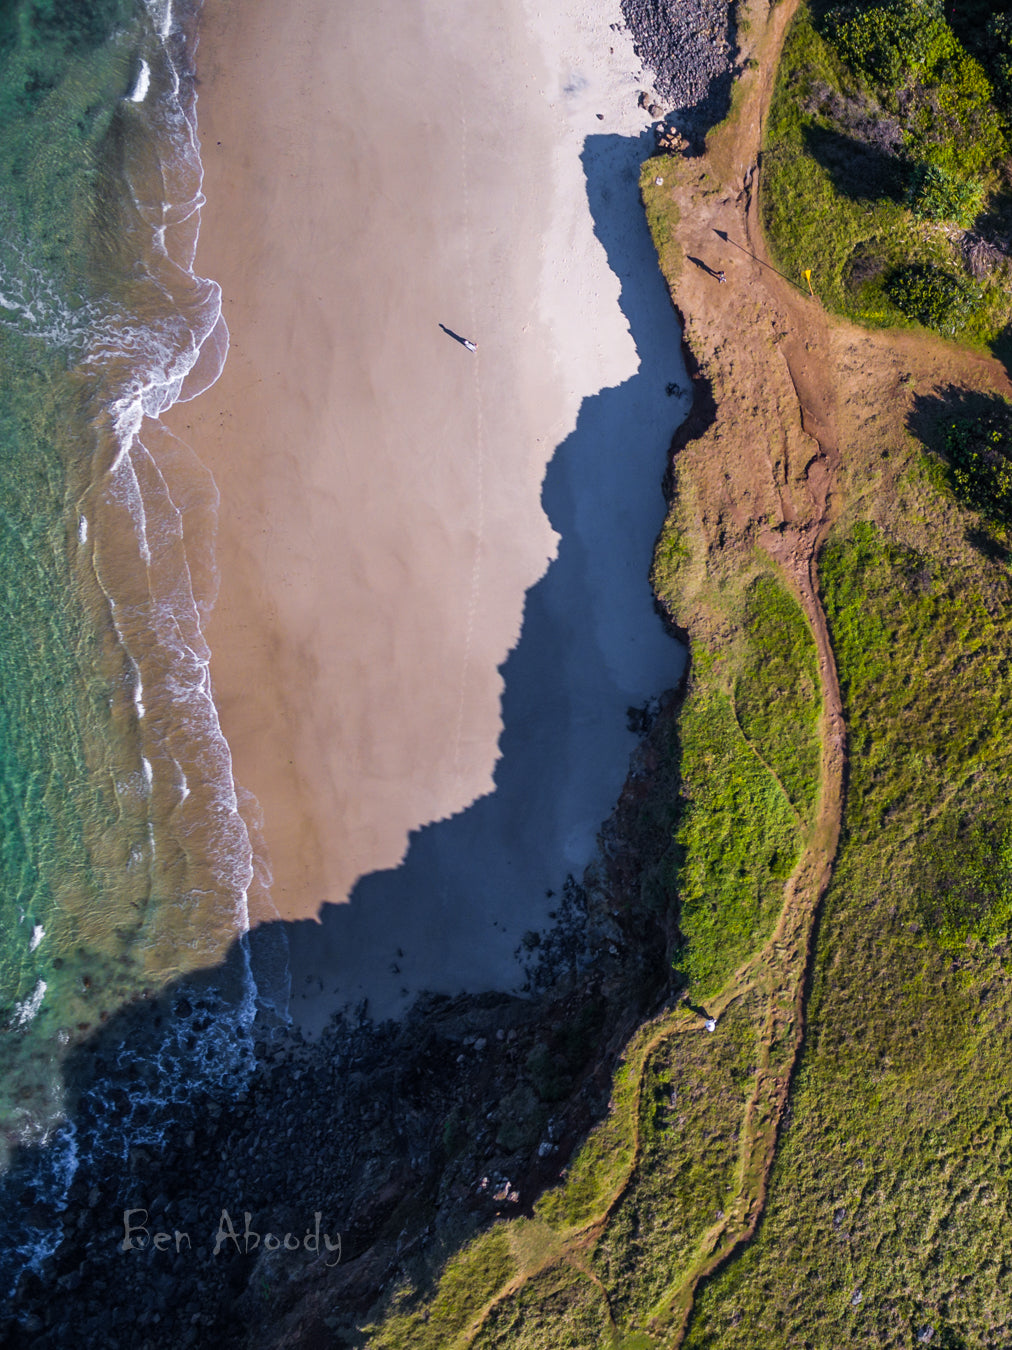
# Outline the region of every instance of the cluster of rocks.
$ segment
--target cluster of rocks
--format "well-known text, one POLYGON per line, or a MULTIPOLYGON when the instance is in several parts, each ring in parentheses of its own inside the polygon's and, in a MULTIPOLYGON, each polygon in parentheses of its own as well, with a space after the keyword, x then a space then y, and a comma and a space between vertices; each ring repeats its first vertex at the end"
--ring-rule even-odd
POLYGON ((622 0, 623 18, 634 40, 636 54, 652 73, 658 101, 671 109, 680 128, 699 138, 728 112, 736 54, 736 34, 733 5, 726 0, 622 0))
POLYGON ((658 153, 675 154, 685 154, 690 148, 690 142, 675 127, 665 123, 658 123, 655 128, 655 148, 658 153))
POLYGON ((13 1350, 84 1345, 95 1347, 248 1347, 314 1344, 318 1334, 329 1347, 361 1343, 356 1330, 397 1280, 424 1286, 439 1255, 499 1213, 518 1213, 558 1177, 576 1141, 607 1106, 611 1061, 630 1025, 629 973, 613 939, 618 929, 606 915, 607 942, 577 896, 562 896, 559 933, 536 952, 538 997, 525 999, 501 995, 424 998, 401 1023, 336 1020, 315 1043, 281 1027, 257 1041, 253 1073, 240 1095, 194 1101, 186 1118, 166 1126, 160 1146, 133 1146, 118 1172, 84 1161, 77 1172, 64 1216, 64 1240, 40 1272, 23 1275, 11 1306, 0 1314, 0 1344, 13 1350), (579 962, 571 929, 579 925, 601 955, 579 962))

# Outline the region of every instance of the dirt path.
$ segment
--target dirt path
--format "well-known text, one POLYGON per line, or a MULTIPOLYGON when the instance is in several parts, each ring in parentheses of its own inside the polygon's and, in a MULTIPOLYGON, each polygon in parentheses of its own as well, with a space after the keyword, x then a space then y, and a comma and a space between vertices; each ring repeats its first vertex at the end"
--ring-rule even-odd
MULTIPOLYGON (((721 1219, 705 1230, 694 1255, 655 1304, 646 1328, 654 1344, 675 1350, 684 1340, 698 1286, 753 1236, 762 1215, 778 1134, 804 1035, 804 999, 816 913, 832 876, 844 806, 847 733, 838 674, 818 579, 817 556, 830 528, 849 499, 873 490, 883 443, 901 443, 913 392, 958 383, 1012 393, 1012 386, 997 363, 921 333, 868 332, 828 315, 802 284, 779 273, 769 258, 760 228, 761 134, 772 96, 780 50, 799 0, 785 0, 770 11, 765 0, 750 0, 751 54, 759 64, 743 78, 737 114, 711 136, 704 157, 672 162, 662 183, 678 210, 677 238, 686 258, 672 294, 707 396, 697 402, 714 410, 709 426, 688 423, 690 437, 676 458, 676 484, 690 483, 703 555, 736 558, 759 546, 776 564, 804 610, 816 645, 822 696, 820 796, 802 856, 785 886, 782 910, 771 937, 707 1005, 717 1023, 733 1002, 754 990, 766 1007, 755 1083, 742 1126, 735 1198, 721 1219)), ((706 1034, 701 1021, 676 1007, 640 1029, 625 1056, 637 1077, 627 1125, 632 1144, 630 1162, 595 1216, 567 1233, 548 1233, 539 1259, 493 1296, 459 1342, 470 1346, 493 1309, 532 1277, 565 1262, 598 1285, 613 1329, 607 1291, 592 1273, 587 1259, 635 1177, 640 1159, 640 1102, 643 1076, 654 1051, 673 1034, 706 1034)))
MULTIPOLYGON (((831 399, 816 376, 814 355, 828 346, 825 316, 817 304, 772 269, 763 250, 755 210, 761 124, 771 96, 777 56, 798 0, 787 0, 774 11, 762 42, 763 60, 731 132, 716 141, 704 160, 690 161, 674 191, 679 208, 681 242, 688 260, 674 299, 687 319, 686 339, 694 352, 733 345, 723 362, 744 388, 765 393, 742 410, 742 396, 717 398, 718 410, 745 417, 757 433, 734 462, 733 496, 720 487, 715 494, 743 530, 760 518, 774 523, 758 539, 793 584, 816 638, 823 693, 821 792, 811 839, 785 889, 784 905, 775 930, 761 951, 740 969, 708 1007, 717 1019, 750 988, 763 994, 768 1008, 754 1092, 746 1110, 738 1169, 738 1194, 727 1214, 704 1233, 694 1258, 657 1304, 648 1330, 663 1344, 677 1346, 683 1339, 698 1284, 754 1233, 762 1209, 779 1126, 802 1036, 804 981, 815 909, 828 883, 840 829, 845 751, 845 730, 836 668, 815 576, 814 557, 830 517, 829 502, 840 458, 831 399), (701 322, 708 340, 699 345, 701 322)), ((634 1049, 640 1079, 630 1117, 634 1146, 630 1165, 599 1213, 576 1231, 560 1236, 534 1266, 521 1272, 493 1297, 467 1329, 461 1344, 471 1344, 494 1308, 551 1265, 566 1261, 587 1273, 586 1259, 633 1180, 640 1157, 639 1101, 643 1074, 652 1054, 671 1034, 706 1034, 700 1021, 677 1009, 660 1019, 634 1049)))
POLYGON ((816 644, 822 694, 820 798, 807 846, 786 888, 779 922, 765 947, 738 972, 711 1007, 715 1015, 750 988, 765 997, 767 1012, 757 1077, 742 1136, 737 1197, 721 1223, 713 1225, 657 1307, 648 1328, 663 1346, 678 1347, 684 1339, 698 1285, 754 1235, 763 1210, 780 1125, 804 1035, 804 998, 816 913, 832 876, 844 806, 847 732, 838 674, 818 581, 817 554, 849 495, 860 496, 885 443, 902 444, 913 390, 959 383, 1012 391, 998 363, 918 333, 868 332, 826 314, 801 280, 782 276, 769 257, 758 218, 762 178, 761 131, 771 101, 780 51, 799 0, 787 0, 770 12, 760 0, 749 7, 758 71, 744 90, 739 113, 711 137, 704 159, 681 164, 671 192, 679 211, 678 237, 687 258, 673 294, 685 323, 686 341, 711 392, 714 423, 678 453, 690 457, 686 474, 679 467, 676 481, 691 482, 708 552, 744 552, 757 544, 775 561, 803 608, 816 644))

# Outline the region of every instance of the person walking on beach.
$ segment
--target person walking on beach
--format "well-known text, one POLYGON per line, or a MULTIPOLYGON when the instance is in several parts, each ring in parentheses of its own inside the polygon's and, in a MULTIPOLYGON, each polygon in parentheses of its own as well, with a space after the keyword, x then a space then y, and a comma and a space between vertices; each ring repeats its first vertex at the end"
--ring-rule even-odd
POLYGON ((471 352, 476 352, 477 348, 477 344, 470 340, 464 338, 463 345, 471 352))
POLYGON ((719 283, 723 283, 726 281, 726 277, 724 271, 722 270, 717 272, 717 279, 719 283))

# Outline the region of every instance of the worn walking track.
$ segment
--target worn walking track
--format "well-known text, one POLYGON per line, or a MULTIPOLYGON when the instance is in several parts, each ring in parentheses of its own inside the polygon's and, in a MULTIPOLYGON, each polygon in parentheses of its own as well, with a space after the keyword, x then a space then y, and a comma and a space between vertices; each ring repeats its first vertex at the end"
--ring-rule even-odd
MULTIPOLYGON (((653 161, 664 195, 677 212, 677 242, 684 261, 671 290, 697 370, 696 409, 712 407, 708 426, 691 417, 671 473, 674 493, 701 577, 695 611, 671 616, 696 637, 718 634, 724 617, 707 610, 707 581, 730 573, 758 547, 772 559, 804 610, 816 645, 822 694, 820 795, 800 860, 785 886, 782 910, 770 939, 733 976, 706 1009, 718 1022, 732 1004, 752 993, 764 1009, 755 1082, 741 1128, 735 1197, 655 1303, 642 1331, 653 1345, 673 1350, 684 1340, 698 1285, 755 1233, 764 1205, 777 1138, 804 1032, 804 1000, 816 911, 828 886, 841 830, 846 754, 846 728, 837 669, 818 583, 817 552, 848 501, 873 490, 883 443, 905 436, 904 419, 914 389, 955 382, 1012 392, 1005 374, 995 362, 919 333, 869 332, 827 315, 799 278, 783 277, 768 257, 759 223, 762 129, 771 100, 780 50, 799 0, 785 0, 770 11, 765 0, 751 0, 748 55, 759 63, 741 77, 734 114, 710 136, 704 157, 653 161)), ((617 1328, 607 1290, 591 1266, 591 1254, 637 1174, 641 1153, 641 1100, 645 1073, 654 1053, 673 1035, 706 1035, 701 1018, 676 1005, 639 1029, 626 1051, 620 1072, 631 1086, 603 1128, 626 1161, 595 1214, 568 1230, 534 1218, 513 1243, 519 1273, 484 1304, 454 1343, 471 1346, 494 1310, 536 1276, 567 1268, 596 1287, 616 1344, 632 1327, 617 1328)))
MULTIPOLYGON (((753 1233, 762 1210, 779 1125, 802 1035, 804 982, 815 909, 829 879, 840 828, 846 734, 836 669, 814 570, 815 554, 829 520, 830 495, 840 458, 831 405, 813 374, 812 351, 827 345, 825 318, 817 305, 766 265, 754 205, 761 121, 770 99, 777 55, 797 0, 789 0, 774 12, 762 42, 762 64, 733 123, 704 157, 679 164, 673 191, 679 208, 681 244, 688 259, 673 298, 687 320, 686 340, 698 359, 720 351, 729 375, 745 361, 756 367, 751 385, 763 389, 766 406, 752 408, 753 454, 737 465, 726 504, 743 536, 764 522, 757 541, 784 571, 800 599, 817 643, 823 696, 821 789, 817 813, 804 853, 787 884, 781 916, 771 937, 707 1006, 717 1021, 734 1002, 753 990, 765 1001, 766 1012, 757 1076, 741 1134, 737 1197, 727 1213, 704 1234, 694 1257, 656 1304, 647 1330, 658 1345, 677 1346, 683 1338, 697 1284, 753 1233), (763 327, 781 340, 756 342, 755 329, 763 327), (739 322, 743 290, 748 327, 739 322), (725 286, 715 281, 718 270, 728 276, 725 286)), ((590 1268, 588 1258, 636 1173, 639 1158, 642 1083, 647 1064, 666 1039, 677 1034, 705 1034, 700 1018, 677 1006, 640 1030, 623 1059, 637 1086, 626 1108, 632 1143, 630 1162, 599 1214, 563 1235, 545 1227, 539 1256, 488 1301, 457 1341, 460 1346, 472 1344, 494 1309, 552 1266, 567 1264, 597 1286, 617 1337, 605 1288, 590 1268)), ((718 467, 724 457, 713 454, 714 429, 695 446, 718 467)), ((722 414, 740 418, 740 409, 718 399, 718 428, 722 414)))

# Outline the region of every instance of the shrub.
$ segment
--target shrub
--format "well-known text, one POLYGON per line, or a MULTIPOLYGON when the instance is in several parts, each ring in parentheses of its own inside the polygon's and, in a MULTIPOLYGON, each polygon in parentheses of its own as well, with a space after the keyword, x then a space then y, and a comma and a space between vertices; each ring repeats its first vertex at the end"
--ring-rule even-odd
POLYGON ((956 51, 939 65, 927 87, 917 87, 912 109, 907 117, 907 144, 916 148, 919 158, 931 161, 957 178, 968 180, 970 176, 990 170, 1006 151, 1004 127, 993 103, 992 86, 982 66, 958 45, 956 51))
POLYGON ((1005 525, 1012 524, 1012 461, 1008 455, 1012 444, 1012 406, 1005 413, 995 412, 978 419, 962 418, 955 421, 948 428, 946 438, 946 453, 949 484, 958 499, 965 505, 979 512, 993 522, 1005 525))
POLYGON ((943 17, 937 0, 892 0, 888 3, 868 8, 852 4, 830 11, 825 20, 826 34, 846 63, 877 85, 884 103, 900 114, 907 142, 921 160, 928 161, 964 180, 991 167, 1005 152, 1004 126, 993 105, 993 87, 982 64, 966 51, 943 17), (897 100, 894 90, 906 89, 903 101, 897 100))
POLYGON ((1000 13, 993 16, 987 25, 985 42, 987 51, 987 66, 994 88, 996 99, 1006 110, 1012 107, 1012 13, 1000 13))
POLYGON ((975 295, 951 273, 929 264, 916 264, 896 269, 887 280, 884 288, 889 298, 904 315, 949 337, 968 320, 974 309, 975 295))
POLYGON ((977 180, 964 180, 930 163, 918 163, 911 169, 907 197, 908 204, 918 220, 953 221, 965 229, 970 227, 982 208, 984 193, 983 185, 977 180))
POLYGON ((563 1100, 572 1089, 572 1080, 559 1056, 555 1055, 545 1043, 539 1042, 531 1050, 526 1061, 526 1068, 538 1096, 542 1101, 551 1102, 563 1100))
POLYGON ((957 40, 942 16, 941 5, 935 0, 892 0, 889 4, 867 8, 852 4, 831 11, 826 18, 827 34, 845 61, 877 84, 892 87, 905 83, 907 72, 916 75, 932 69, 944 59, 960 51, 957 40))

